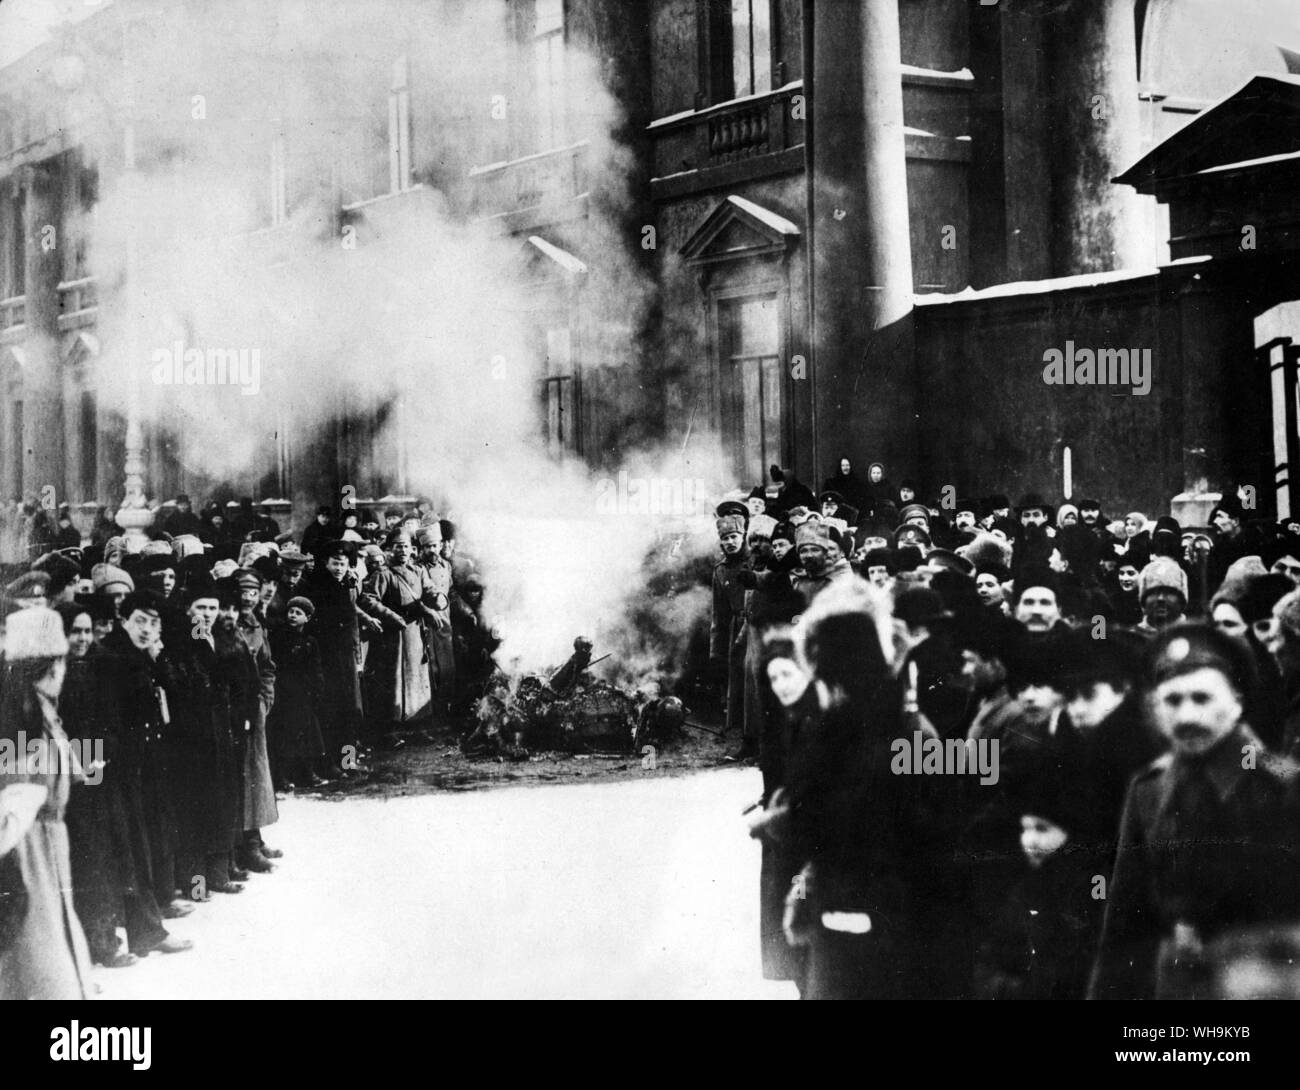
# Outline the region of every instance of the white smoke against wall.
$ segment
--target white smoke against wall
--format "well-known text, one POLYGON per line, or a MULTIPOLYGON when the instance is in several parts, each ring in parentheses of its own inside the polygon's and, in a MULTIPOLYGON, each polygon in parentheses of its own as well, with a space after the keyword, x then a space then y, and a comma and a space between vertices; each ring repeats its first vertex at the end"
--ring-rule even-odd
MULTIPOLYGON (((502 146, 487 108, 516 60, 499 5, 386 1, 341 5, 314 3, 191 5, 181 40, 161 31, 132 44, 129 103, 117 103, 111 63, 98 57, 86 98, 109 112, 128 106, 161 130, 153 140, 142 122, 134 173, 104 170, 90 261, 101 282, 102 404, 124 412, 135 388, 142 416, 179 435, 188 463, 214 478, 260 477, 280 427, 301 435, 361 406, 390 403, 392 431, 381 447, 397 452, 401 433, 411 489, 443 498, 487 584, 486 610, 499 619, 505 641, 497 660, 513 669, 539 669, 561 662, 580 633, 614 656, 597 672, 642 686, 680 657, 681 644, 707 605, 707 590, 685 590, 652 607, 654 635, 629 630, 629 615, 645 606, 647 580, 712 550, 711 507, 728 481, 715 440, 698 424, 687 440, 625 452, 597 476, 572 457, 558 460, 545 450, 539 432, 533 290, 521 277, 521 241, 451 210, 469 168, 502 146), (447 117, 445 145, 415 148, 414 170, 424 189, 364 207, 352 248, 343 245, 335 218, 338 196, 325 184, 292 209, 288 264, 266 264, 277 239, 265 233, 236 234, 260 222, 267 137, 278 135, 326 181, 376 75, 385 80, 400 49, 436 51, 437 64, 413 66, 436 84, 412 89, 412 109, 437 108, 447 117), (166 381, 214 349, 258 359, 257 393, 249 393, 248 368, 227 386, 166 381), (650 510, 614 482, 669 482, 650 510), (282 117, 268 104, 290 103, 282 117)), ((588 221, 582 226, 585 307, 597 318, 584 351, 605 364, 633 364, 652 286, 635 263, 622 219, 629 154, 611 137, 623 120, 592 59, 569 47, 564 65, 573 132, 591 141, 588 221)))

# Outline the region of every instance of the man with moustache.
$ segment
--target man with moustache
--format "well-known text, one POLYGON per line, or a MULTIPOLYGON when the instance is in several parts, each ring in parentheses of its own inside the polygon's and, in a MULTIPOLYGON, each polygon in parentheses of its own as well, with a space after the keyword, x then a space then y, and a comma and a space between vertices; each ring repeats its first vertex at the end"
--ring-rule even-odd
POLYGON ((748 512, 743 504, 728 500, 715 509, 715 526, 722 555, 712 573, 712 608, 710 632, 710 663, 715 675, 726 679, 726 733, 739 732, 743 741, 735 759, 747 759, 758 756, 744 720, 746 590, 740 579, 741 573, 753 568, 745 537, 748 512))
POLYGON ((1117 861, 1107 892, 1105 922, 1089 998, 1113 999, 1209 997, 1202 949, 1233 928, 1294 920, 1300 889, 1294 848, 1296 825, 1294 766, 1269 755, 1242 717, 1254 683, 1254 664, 1247 646, 1205 624, 1171 626, 1154 638, 1146 658, 1147 701, 1153 720, 1173 748, 1137 775, 1129 786, 1121 824, 1117 861))
POLYGON ((1013 617, 1031 636, 1044 636, 1060 623, 1061 617, 1055 576, 1048 569, 1030 569, 1022 573, 1017 579, 1014 591, 1013 617))
POLYGON ((834 553, 828 528, 818 521, 808 521, 797 527, 795 534, 796 550, 800 566, 792 572, 792 585, 804 600, 805 606, 810 605, 817 596, 834 583, 854 576, 850 563, 841 553, 837 559, 831 560, 834 553))

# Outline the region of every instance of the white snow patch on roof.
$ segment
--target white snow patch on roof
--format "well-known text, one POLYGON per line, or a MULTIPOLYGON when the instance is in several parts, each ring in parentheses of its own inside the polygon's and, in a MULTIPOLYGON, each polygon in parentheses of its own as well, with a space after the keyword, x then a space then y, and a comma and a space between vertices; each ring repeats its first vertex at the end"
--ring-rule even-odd
POLYGON ((568 271, 575 274, 585 274, 588 270, 586 264, 573 255, 538 236, 529 236, 528 242, 545 255, 568 271))
MULTIPOLYGON (((1156 275, 1160 269, 1153 267, 1119 270, 994 285, 980 289, 967 288, 955 293, 918 293, 914 295, 914 305, 931 305, 1049 293, 1055 291, 1091 287, 1140 279, 1156 275)), ((1197 264, 1210 259, 1198 256, 1171 262, 1170 266, 1197 264)))
POLYGON ((734 195, 728 195, 727 200, 737 207, 758 219, 765 224, 780 233, 787 235, 799 235, 800 231, 797 225, 791 221, 744 198, 734 195))
POLYGON ((944 71, 906 64, 901 64, 900 69, 903 74, 925 77, 956 79, 967 81, 973 81, 975 76, 967 66, 955 71, 944 71))

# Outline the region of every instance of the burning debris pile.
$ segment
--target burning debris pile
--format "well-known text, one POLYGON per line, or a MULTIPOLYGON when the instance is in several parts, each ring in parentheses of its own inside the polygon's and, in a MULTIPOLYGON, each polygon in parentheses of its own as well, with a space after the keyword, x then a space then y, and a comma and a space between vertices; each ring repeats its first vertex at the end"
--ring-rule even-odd
POLYGON ((461 745, 468 756, 503 756, 515 760, 527 759, 531 751, 555 751, 569 753, 635 753, 645 744, 662 745, 680 739, 688 712, 678 698, 670 696, 650 698, 642 690, 628 691, 590 675, 587 669, 607 656, 592 660, 593 642, 581 636, 574 640, 574 654, 548 679, 538 674, 509 675, 499 669, 494 673, 476 707, 477 728, 461 745))

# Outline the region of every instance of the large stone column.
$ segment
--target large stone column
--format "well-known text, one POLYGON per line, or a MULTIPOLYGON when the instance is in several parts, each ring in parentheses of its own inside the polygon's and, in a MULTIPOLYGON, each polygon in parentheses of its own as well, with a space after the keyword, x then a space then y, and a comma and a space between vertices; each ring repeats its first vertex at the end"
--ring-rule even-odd
POLYGON ((1153 212, 1130 187, 1113 184, 1110 180, 1134 164, 1141 154, 1140 104, 1137 93, 1137 50, 1133 0, 1071 0, 1067 5, 1055 5, 1046 23, 1051 40, 1052 256, 1053 274, 1059 276, 1144 266, 1156 261, 1153 212))
POLYGON ((58 323, 59 289, 63 239, 59 204, 60 190, 58 173, 52 165, 41 164, 23 167, 19 180, 25 191, 25 308, 27 372, 24 380, 23 473, 25 488, 41 497, 46 486, 53 486, 56 502, 65 502, 64 445, 58 323))
POLYGON ((843 452, 849 454, 864 475, 867 462, 881 459, 894 479, 917 472, 916 383, 911 333, 912 281, 897 0, 838 0, 814 5, 813 174, 812 180, 815 425, 815 471, 804 476, 824 475, 843 452))

